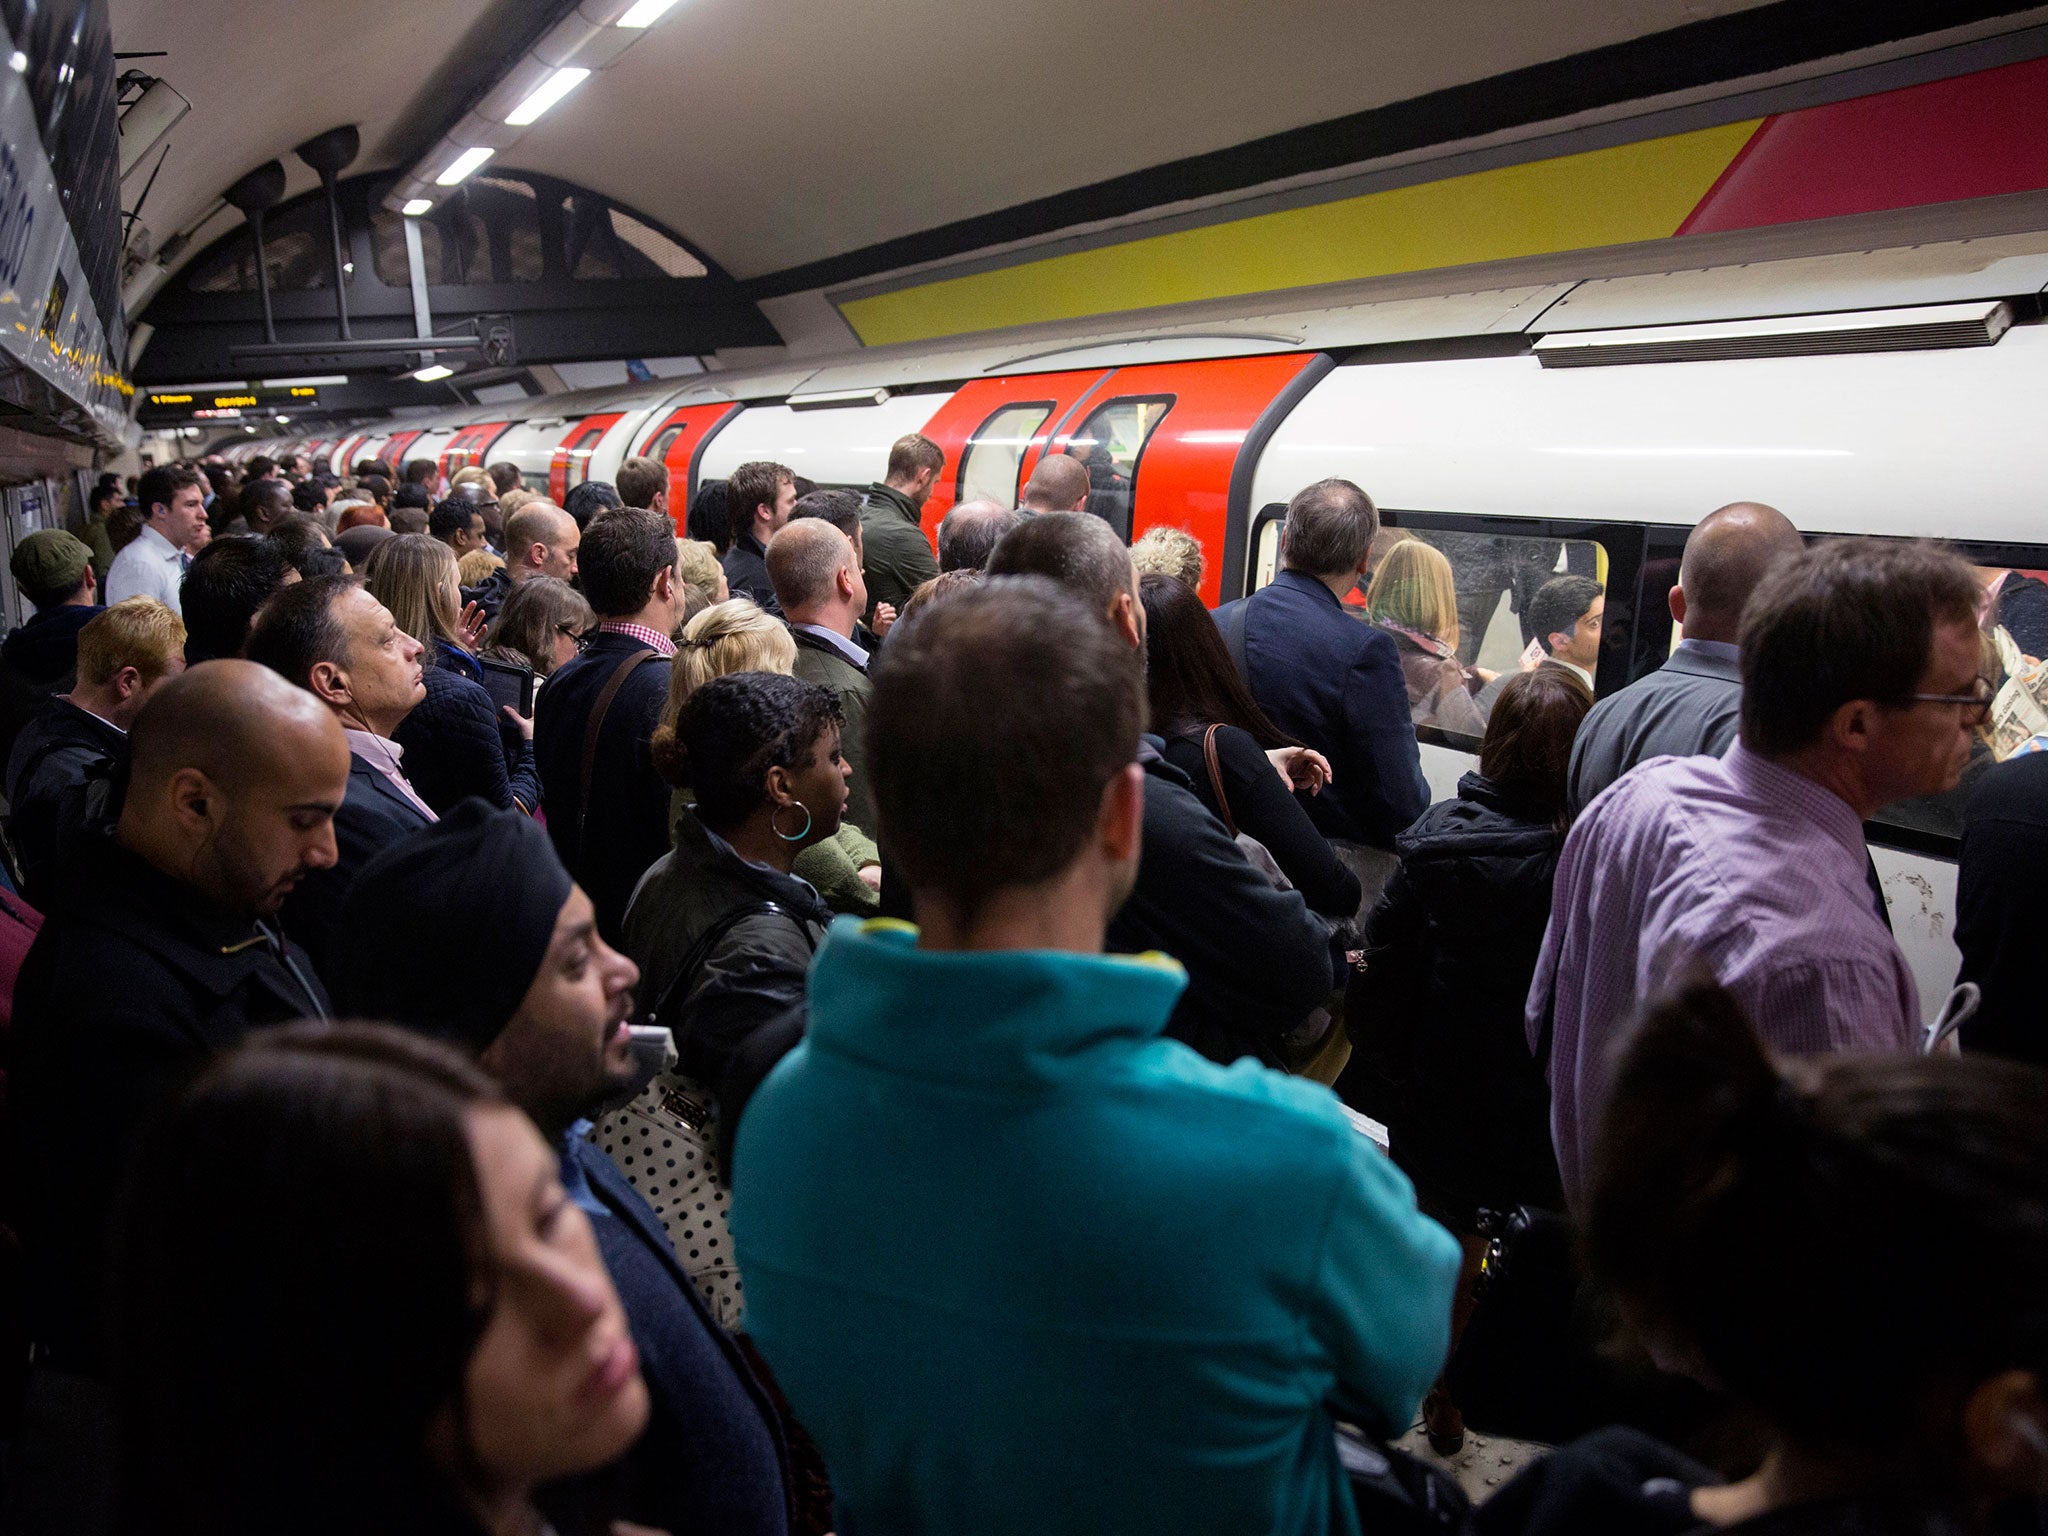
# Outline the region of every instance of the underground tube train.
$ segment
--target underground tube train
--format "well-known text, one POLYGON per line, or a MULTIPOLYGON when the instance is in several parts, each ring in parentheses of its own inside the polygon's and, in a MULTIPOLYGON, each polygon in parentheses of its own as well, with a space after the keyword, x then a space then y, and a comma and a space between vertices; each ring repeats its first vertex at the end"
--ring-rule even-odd
MULTIPOLYGON (((1728 267, 1393 298, 1322 290, 1312 306, 1211 305, 1120 332, 1100 321, 810 359, 384 420, 327 439, 247 438, 223 448, 230 458, 303 451, 340 473, 364 458, 438 460, 443 472, 506 460, 557 501, 584 478, 609 479, 629 454, 666 462, 678 520, 698 486, 749 460, 775 460, 822 485, 861 487, 878 478, 893 440, 920 431, 944 448, 947 466, 923 514, 928 533, 956 502, 986 496, 1010 505, 1042 455, 1070 451, 1088 459, 1103 493, 1090 499, 1128 538, 1165 523, 1193 532, 1208 557, 1203 595, 1213 606, 1271 579, 1283 505, 1301 485, 1339 475, 1367 488, 1393 528, 1478 538, 1549 569, 1597 573, 1608 594, 1597 691, 1605 695, 1656 665, 1675 641, 1666 602, 1687 528, 1704 512, 1735 499, 1771 502, 1809 536, 1939 536, 1987 573, 2048 571, 2048 330, 2042 322, 2048 235, 2006 236, 1728 267)), ((1888 813, 1868 828, 1896 934, 1913 963, 1930 1019, 1952 983, 1957 795, 1888 813)), ((1421 727, 1433 794, 1449 795, 1473 744, 1421 727)), ((1481 665, 1510 665, 1524 643, 1505 593, 1476 650, 1481 665)))

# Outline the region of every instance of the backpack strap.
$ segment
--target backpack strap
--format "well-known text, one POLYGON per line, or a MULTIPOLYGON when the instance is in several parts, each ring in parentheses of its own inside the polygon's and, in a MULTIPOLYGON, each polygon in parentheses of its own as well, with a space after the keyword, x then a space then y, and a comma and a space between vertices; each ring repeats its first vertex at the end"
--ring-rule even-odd
POLYGON ((652 1013, 655 1023, 661 1023, 673 1002, 687 994, 696 977, 719 945, 736 926, 753 917, 773 915, 787 919, 803 933, 808 945, 808 934, 798 916, 780 903, 764 899, 738 904, 724 913, 700 934, 684 957, 675 975, 665 988, 652 1013))
POLYGON ((633 671, 647 661, 659 659, 659 653, 650 648, 628 656, 615 668, 596 699, 586 730, 581 761, 581 774, 577 821, 577 845, 580 856, 584 846, 584 830, 590 803, 601 730, 616 697, 633 671))

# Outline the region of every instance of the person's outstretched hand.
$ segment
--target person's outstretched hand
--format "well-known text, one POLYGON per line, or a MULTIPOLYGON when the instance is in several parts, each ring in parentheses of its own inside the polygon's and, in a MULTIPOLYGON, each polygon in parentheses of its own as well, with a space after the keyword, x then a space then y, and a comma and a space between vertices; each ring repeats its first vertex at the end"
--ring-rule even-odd
POLYGON ((898 614, 895 606, 885 603, 877 603, 874 619, 870 627, 878 639, 884 637, 897 620, 898 614))
POLYGON ((467 648, 474 652, 488 627, 488 619, 481 604, 473 601, 463 607, 458 626, 459 637, 467 648))

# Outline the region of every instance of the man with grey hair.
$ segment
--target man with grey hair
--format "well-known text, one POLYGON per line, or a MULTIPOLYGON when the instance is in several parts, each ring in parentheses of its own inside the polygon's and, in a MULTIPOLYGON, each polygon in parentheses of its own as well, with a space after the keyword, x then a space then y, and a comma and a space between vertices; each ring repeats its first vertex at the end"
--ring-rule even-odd
POLYGON ((1216 613, 1227 646, 1261 708, 1277 727, 1330 759, 1332 782, 1305 804, 1313 820, 1362 878, 1368 907, 1394 869, 1393 840, 1427 807, 1428 799, 1398 651, 1390 635, 1344 612, 1343 600, 1367 574, 1379 517, 1370 496, 1348 480, 1326 479, 1300 490, 1289 504, 1282 535, 1281 571, 1270 585, 1216 613))
POLYGON ((1683 636, 1662 666, 1598 703, 1580 726, 1571 757, 1567 798, 1574 816, 1602 791, 1640 763, 1659 756, 1722 756, 1737 735, 1742 693, 1737 640, 1744 604, 1770 568, 1804 550, 1801 534, 1781 512, 1764 504, 1738 501, 1711 512, 1696 525, 1686 541, 1677 583, 1668 590, 1669 609, 1683 636))
POLYGON ((942 522, 938 534, 938 552, 940 573, 956 570, 979 570, 985 567, 990 556, 1002 537, 1025 520, 1023 515, 987 499, 978 499, 956 506, 942 522))
POLYGON ((841 754, 854 771, 843 818, 872 836, 876 830, 864 748, 870 651, 855 640, 855 628, 868 603, 859 555, 850 540, 823 517, 792 520, 769 543, 765 566, 797 648, 794 674, 802 680, 832 688, 840 696, 847 720, 841 734, 841 754))

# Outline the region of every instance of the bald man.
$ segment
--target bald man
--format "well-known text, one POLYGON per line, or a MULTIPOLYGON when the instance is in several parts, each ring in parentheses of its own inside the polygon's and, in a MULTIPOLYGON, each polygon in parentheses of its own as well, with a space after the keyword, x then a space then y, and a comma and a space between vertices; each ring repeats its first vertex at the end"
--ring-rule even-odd
POLYGON ((156 689, 131 725, 129 789, 115 825, 85 831, 52 880, 48 916, 24 963, 15 993, 13 1066, 8 1091, 17 1122, 22 1228, 29 1273, 28 1326, 45 1353, 38 1403, 75 1402, 83 1379, 103 1376, 100 1303, 104 1244, 128 1149, 140 1122, 184 1078, 257 1027, 326 1014, 329 1003, 303 952, 283 938, 272 918, 297 881, 336 858, 331 822, 346 790, 350 755, 340 725, 318 700, 262 667, 236 659, 202 663, 156 689))
POLYGON ((1022 513, 1005 508, 993 500, 978 499, 956 506, 943 520, 938 533, 939 566, 942 573, 958 569, 981 570, 1002 536, 1025 520, 1022 513))
POLYGON ((875 833, 872 792, 866 776, 864 724, 871 687, 868 676, 870 653, 853 638, 868 599, 860 555, 846 535, 823 518, 794 519, 774 536, 767 549, 765 567, 797 648, 795 676, 831 688, 840 695, 846 714, 840 749, 854 771, 844 818, 872 837, 875 833))
POLYGON ((1738 502, 1714 510, 1691 531, 1683 552, 1678 583, 1668 591, 1669 610, 1683 637, 1664 665, 1597 704, 1578 730, 1570 766, 1569 797, 1573 814, 1638 764, 1657 756, 1723 755, 1738 733, 1741 692, 1737 642, 1743 606, 1772 565, 1803 550, 1802 537, 1782 512, 1761 503, 1738 502))
POLYGON ((1026 514, 1063 511, 1086 511, 1091 486, 1087 467, 1080 459, 1062 453, 1043 456, 1025 487, 1018 510, 1026 514))

